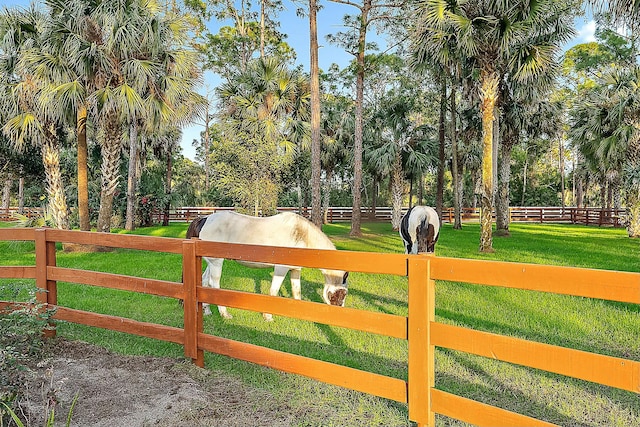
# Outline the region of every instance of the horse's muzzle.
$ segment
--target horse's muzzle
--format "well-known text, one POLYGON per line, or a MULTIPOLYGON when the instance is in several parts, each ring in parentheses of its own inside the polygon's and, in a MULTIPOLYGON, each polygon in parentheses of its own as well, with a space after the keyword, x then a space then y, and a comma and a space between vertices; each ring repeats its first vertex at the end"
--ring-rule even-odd
POLYGON ((346 287, 340 286, 336 286, 329 290, 325 291, 325 302, 331 305, 338 306, 344 306, 345 301, 348 290, 346 287))

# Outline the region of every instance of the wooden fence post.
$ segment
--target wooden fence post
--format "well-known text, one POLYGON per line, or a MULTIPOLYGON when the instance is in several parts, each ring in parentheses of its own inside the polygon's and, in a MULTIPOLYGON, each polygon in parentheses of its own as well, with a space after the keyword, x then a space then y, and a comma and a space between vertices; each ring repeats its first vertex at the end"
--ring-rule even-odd
POLYGON ((430 328, 431 324, 435 319, 435 281, 430 278, 430 255, 408 255, 408 344, 409 348, 408 363, 408 401, 409 419, 417 422, 418 427, 435 427, 435 414, 432 409, 431 400, 431 389, 435 384, 435 376, 434 361, 435 347, 431 345, 430 328))
MULTIPOLYGON (((48 280, 47 267, 56 265, 56 253, 55 242, 47 241, 47 229, 36 229, 35 234, 36 272, 36 287, 39 289, 36 295, 36 299, 39 304, 46 304, 49 306, 53 306, 57 305, 57 282, 52 280, 48 280)), ((45 332, 45 337, 54 337, 56 332, 53 327, 45 332)))
POLYGON ((183 259, 184 317, 184 350, 185 356, 191 358, 194 363, 200 367, 204 367, 204 351, 198 348, 198 334, 203 331, 202 304, 197 301, 197 288, 201 283, 201 257, 196 257, 196 240, 185 240, 182 245, 183 251, 183 259))

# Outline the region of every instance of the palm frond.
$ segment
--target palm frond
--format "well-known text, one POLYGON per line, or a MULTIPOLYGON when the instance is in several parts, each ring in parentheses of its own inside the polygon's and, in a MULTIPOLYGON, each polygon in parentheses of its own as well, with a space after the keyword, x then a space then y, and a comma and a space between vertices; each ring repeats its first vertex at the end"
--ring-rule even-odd
POLYGON ((43 131, 42 124, 34 114, 28 112, 24 112, 8 120, 7 121, 3 128, 3 132, 15 145, 18 150, 22 149, 26 143, 39 143, 43 131))

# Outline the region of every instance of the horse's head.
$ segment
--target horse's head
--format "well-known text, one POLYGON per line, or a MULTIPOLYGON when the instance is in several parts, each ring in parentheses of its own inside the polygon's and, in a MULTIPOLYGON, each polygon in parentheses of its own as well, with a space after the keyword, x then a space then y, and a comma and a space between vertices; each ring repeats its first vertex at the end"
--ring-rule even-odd
POLYGON ((433 253, 435 250, 435 245, 438 239, 439 235, 439 223, 437 223, 435 227, 431 222, 427 224, 425 220, 416 228, 416 236, 418 251, 418 253, 433 253), (437 225, 438 230, 435 229, 437 225))
POLYGON ((323 299, 328 305, 343 306, 348 292, 347 283, 348 272, 333 270, 322 270, 325 279, 325 283, 323 293, 323 299))

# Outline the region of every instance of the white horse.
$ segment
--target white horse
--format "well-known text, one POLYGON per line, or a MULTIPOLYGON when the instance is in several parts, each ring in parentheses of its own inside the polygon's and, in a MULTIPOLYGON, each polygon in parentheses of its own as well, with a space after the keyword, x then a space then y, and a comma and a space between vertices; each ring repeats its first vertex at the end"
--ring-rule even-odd
MULTIPOLYGON (((194 220, 189 227, 186 238, 198 237, 202 240, 231 243, 335 250, 335 247, 328 237, 315 225, 303 217, 294 213, 288 212, 269 217, 253 217, 230 211, 224 211, 194 220)), ((322 298, 328 305, 344 306, 347 291, 347 280, 348 272, 321 269, 325 279, 325 283, 322 298)), ((290 276, 293 298, 301 300, 300 267, 281 265, 274 265, 274 272, 270 292, 270 296, 277 296, 287 272, 291 271, 290 276)), ((219 288, 222 269, 224 259, 204 257, 208 265, 203 275, 202 281, 204 286, 219 288)), ((269 264, 246 262, 240 262, 250 267, 259 268, 273 266, 269 264)), ((225 318, 232 318, 225 306, 218 306, 220 315, 225 318)), ((203 304, 205 314, 212 314, 208 304, 203 304)), ((272 315, 264 313, 265 320, 272 321, 272 315)))
POLYGON ((439 237, 440 223, 439 217, 433 208, 426 206, 414 206, 408 210, 401 220, 400 235, 403 240, 406 254, 429 253, 433 253, 435 249, 435 245, 439 237))

